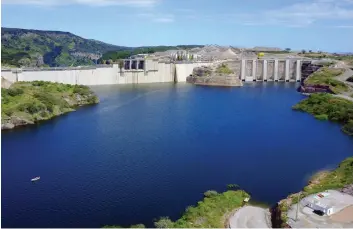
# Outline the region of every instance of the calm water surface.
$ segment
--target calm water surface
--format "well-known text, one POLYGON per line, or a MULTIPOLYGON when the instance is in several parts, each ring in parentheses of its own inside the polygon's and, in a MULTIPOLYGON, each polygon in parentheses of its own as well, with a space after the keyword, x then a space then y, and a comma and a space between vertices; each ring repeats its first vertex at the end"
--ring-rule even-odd
POLYGON ((154 218, 167 215, 176 220, 188 205, 196 204, 206 190, 224 191, 227 184, 234 183, 251 193, 254 199, 271 204, 291 193, 300 190, 310 175, 319 170, 335 167, 340 161, 353 154, 353 139, 343 134, 339 126, 328 122, 318 121, 308 114, 292 111, 291 107, 304 97, 296 92, 294 83, 258 83, 239 88, 222 88, 196 87, 186 84, 160 84, 94 87, 102 102, 96 106, 87 107, 40 125, 2 133, 2 152, 1 156, 2 182, 2 227, 100 227, 107 224, 116 224, 124 226, 141 222, 151 227, 154 218), (41 176, 41 180, 35 184, 29 181, 36 176, 41 176))

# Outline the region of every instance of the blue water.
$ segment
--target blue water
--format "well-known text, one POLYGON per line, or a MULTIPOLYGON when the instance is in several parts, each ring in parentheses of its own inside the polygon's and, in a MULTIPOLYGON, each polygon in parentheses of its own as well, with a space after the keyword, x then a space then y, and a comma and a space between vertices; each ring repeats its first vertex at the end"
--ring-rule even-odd
POLYGON ((291 107, 304 97, 295 91, 296 84, 286 83, 256 83, 237 88, 196 87, 188 84, 160 84, 94 87, 102 102, 95 106, 86 107, 42 124, 2 133, 2 152, 1 156, 2 182, 2 227, 100 227, 107 224, 129 225, 139 223, 151 226, 154 219, 160 216, 169 216, 176 220, 187 206, 196 204, 206 190, 224 191, 227 184, 234 183, 252 194, 253 199, 271 204, 293 192, 300 190, 310 175, 319 170, 335 167, 340 161, 353 154, 353 139, 343 134, 338 125, 328 122, 318 121, 308 114, 292 111, 291 107), (36 176, 41 176, 41 180, 34 184, 29 180, 36 176))

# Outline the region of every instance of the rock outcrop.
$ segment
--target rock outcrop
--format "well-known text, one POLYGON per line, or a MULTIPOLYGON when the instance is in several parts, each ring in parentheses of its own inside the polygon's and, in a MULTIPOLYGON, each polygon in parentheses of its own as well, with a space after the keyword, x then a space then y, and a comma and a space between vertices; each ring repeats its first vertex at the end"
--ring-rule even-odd
POLYGON ((9 81, 2 77, 1 78, 1 88, 6 88, 6 89, 10 88, 10 87, 12 84, 13 83, 9 81))
POLYGON ((187 82, 192 83, 196 85, 220 86, 232 86, 230 87, 239 86, 243 86, 242 82, 237 75, 234 74, 226 65, 222 64, 223 65, 219 65, 216 67, 206 67, 208 66, 197 67, 193 69, 193 73, 189 76, 186 78, 187 82))

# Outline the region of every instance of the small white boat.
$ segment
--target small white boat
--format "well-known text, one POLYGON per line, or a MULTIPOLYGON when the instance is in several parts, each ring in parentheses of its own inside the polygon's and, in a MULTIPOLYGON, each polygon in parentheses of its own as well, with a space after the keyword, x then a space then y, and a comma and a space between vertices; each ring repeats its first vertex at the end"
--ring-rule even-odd
POLYGON ((30 180, 33 181, 31 182, 37 181, 41 178, 40 177, 36 177, 30 180))

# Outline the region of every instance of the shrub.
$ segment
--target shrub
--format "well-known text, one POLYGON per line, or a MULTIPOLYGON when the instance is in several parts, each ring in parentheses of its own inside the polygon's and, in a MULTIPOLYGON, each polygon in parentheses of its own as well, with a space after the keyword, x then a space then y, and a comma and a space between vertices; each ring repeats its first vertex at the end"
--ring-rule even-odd
POLYGON ((19 88, 10 88, 8 89, 7 90, 7 94, 11 96, 16 96, 20 95, 24 93, 23 89, 19 88))
POLYGON ((328 115, 326 114, 318 114, 320 115, 315 115, 315 118, 319 120, 328 120, 328 115))
POLYGON ((226 74, 231 74, 234 72, 226 65, 228 64, 222 63, 216 70, 217 73, 226 74))
POLYGON ((81 85, 75 85, 73 91, 73 93, 75 93, 79 94, 83 96, 87 96, 91 94, 91 92, 89 88, 89 87, 81 85))
POLYGON ((51 82, 41 81, 32 81, 32 85, 35 86, 44 86, 49 85, 47 84, 51 82))
POLYGON ((349 122, 342 127, 342 130, 347 134, 353 136, 353 120, 350 120, 349 122))
POLYGON ((54 105, 58 105, 61 108, 69 108, 70 106, 64 99, 55 97, 55 95, 49 93, 41 92, 43 91, 39 91, 35 93, 34 96, 36 98, 45 105, 50 112, 53 112, 54 106, 54 105))
POLYGON ((154 226, 157 228, 172 228, 174 223, 168 218, 170 217, 161 217, 159 220, 154 222, 154 226))
POLYGON ((27 112, 31 114, 33 114, 37 113, 46 109, 46 106, 44 104, 36 102, 26 102, 18 105, 17 108, 18 110, 23 112, 27 112))
POLYGON ((353 103, 345 99, 334 97, 329 94, 325 94, 319 93, 317 94, 312 94, 309 98, 305 99, 293 107, 293 109, 307 112, 313 115, 317 118, 321 120, 329 120, 340 123, 345 126, 341 129, 346 133, 352 133, 351 128, 351 123, 353 119, 353 103))
POLYGON ((218 195, 218 192, 213 190, 209 190, 205 192, 204 195, 204 196, 208 198, 218 195))

